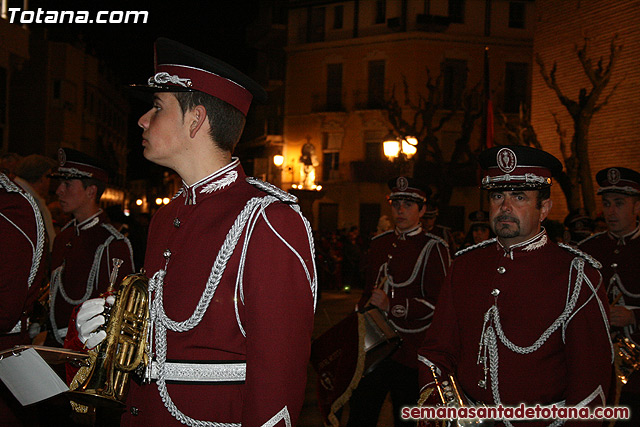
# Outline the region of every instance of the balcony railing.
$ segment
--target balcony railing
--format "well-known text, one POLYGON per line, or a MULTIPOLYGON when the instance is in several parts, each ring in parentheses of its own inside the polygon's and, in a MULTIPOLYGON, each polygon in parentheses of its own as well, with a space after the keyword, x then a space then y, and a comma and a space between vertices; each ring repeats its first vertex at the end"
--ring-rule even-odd
POLYGON ((359 110, 377 110, 386 109, 386 99, 389 99, 390 95, 390 91, 385 91, 379 94, 370 94, 368 91, 358 90, 353 91, 354 109, 359 110))
POLYGON ((312 112, 342 112, 346 111, 344 103, 345 93, 343 92, 339 99, 337 96, 333 97, 329 97, 325 94, 316 94, 312 95, 312 112))
POLYGON ((356 182, 377 182, 381 183, 386 182, 397 173, 397 168, 394 163, 387 161, 374 162, 376 163, 361 161, 354 161, 350 163, 351 171, 351 181, 356 182))
POLYGON ((447 16, 432 15, 424 14, 419 14, 416 18, 416 27, 417 29, 429 32, 444 32, 449 26, 450 22, 450 18, 447 16))

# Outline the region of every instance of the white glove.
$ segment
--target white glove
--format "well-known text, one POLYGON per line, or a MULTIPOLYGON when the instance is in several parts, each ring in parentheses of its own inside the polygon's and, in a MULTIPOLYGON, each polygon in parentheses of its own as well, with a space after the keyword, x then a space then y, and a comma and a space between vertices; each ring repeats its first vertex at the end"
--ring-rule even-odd
POLYGON ((84 302, 78 312, 76 320, 76 326, 79 340, 89 349, 93 349, 106 338, 106 330, 95 331, 100 327, 105 324, 105 318, 102 314, 105 308, 105 304, 113 305, 115 301, 115 297, 111 295, 105 298, 101 297, 88 300, 84 302))

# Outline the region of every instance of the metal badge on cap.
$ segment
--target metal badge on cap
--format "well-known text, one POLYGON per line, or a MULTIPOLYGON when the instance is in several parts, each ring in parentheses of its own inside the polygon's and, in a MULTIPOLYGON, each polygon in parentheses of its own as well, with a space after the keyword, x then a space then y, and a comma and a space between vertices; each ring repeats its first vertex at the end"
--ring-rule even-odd
POLYGON ((507 148, 501 148, 497 153, 496 158, 497 164, 501 171, 505 173, 509 173, 516 169, 517 163, 517 157, 511 149, 507 148))
POLYGON ((608 180, 610 184, 616 184, 620 181, 621 177, 621 175, 620 171, 616 168, 610 168, 607 172, 607 180, 608 180))
POLYGON ((401 191, 405 191, 408 187, 408 181, 406 177, 398 177, 397 181, 396 182, 396 187, 401 191))
POLYGON ((65 151, 61 148, 59 148, 58 153, 58 158, 59 166, 63 166, 66 162, 66 155, 65 151))
POLYGON ((185 78, 181 78, 177 75, 171 75, 166 72, 159 72, 153 76, 148 79, 148 83, 150 86, 157 85, 163 85, 169 83, 179 85, 186 88, 189 88, 193 86, 191 79, 185 78))

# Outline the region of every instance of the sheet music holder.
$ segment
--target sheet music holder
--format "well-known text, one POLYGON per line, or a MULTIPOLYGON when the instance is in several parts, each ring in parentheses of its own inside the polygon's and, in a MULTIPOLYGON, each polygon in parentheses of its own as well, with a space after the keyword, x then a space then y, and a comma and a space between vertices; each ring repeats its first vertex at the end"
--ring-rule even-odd
POLYGON ((51 368, 48 364, 58 364, 67 362, 80 363, 89 356, 85 353, 53 347, 27 345, 16 347, 0 352, 0 378, 20 403, 24 406, 41 401, 69 390, 66 384, 51 368))

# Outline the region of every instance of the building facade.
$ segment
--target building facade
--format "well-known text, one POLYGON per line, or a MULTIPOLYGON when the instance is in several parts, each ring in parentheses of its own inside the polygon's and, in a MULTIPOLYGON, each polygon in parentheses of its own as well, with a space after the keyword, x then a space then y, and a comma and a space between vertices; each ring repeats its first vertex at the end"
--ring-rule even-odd
POLYGON ((112 176, 102 199, 105 204, 124 204, 128 148, 127 144, 129 105, 121 86, 97 57, 86 52, 82 46, 48 40, 42 31, 30 30, 29 44, 30 60, 25 62, 20 70, 14 73, 11 85, 13 93, 18 95, 11 97, 8 114, 11 125, 8 135, 7 151, 24 155, 37 153, 56 158, 58 148, 62 146, 77 149, 102 160, 111 168, 112 176))
MULTIPOLYGON (((454 98, 462 92, 484 81, 485 47, 490 49, 489 65, 492 97, 497 108, 510 114, 517 112, 520 102, 528 104, 530 100, 533 29, 535 22, 535 3, 525 1, 445 0, 355 1, 289 1, 287 66, 286 70, 282 183, 285 189, 304 183, 308 173, 302 160, 311 147, 316 184, 322 185, 322 193, 313 204, 314 228, 327 230, 359 226, 363 234, 374 230, 379 216, 391 213, 383 198, 388 192, 386 181, 400 170, 384 156, 382 143, 391 128, 383 105, 394 92, 401 100, 404 79, 415 103, 418 91, 425 97, 428 75, 441 78, 442 105, 436 120, 451 111, 454 98)), ((467 185, 455 188, 448 207, 441 208, 441 222, 466 231, 465 217, 484 202, 474 182, 467 185)), ((458 110, 436 135, 445 158, 449 159, 461 134, 462 112, 458 110)), ((478 150, 481 140, 481 124, 478 120, 469 145, 478 150)), ((496 129, 498 142, 505 137, 496 129)))
MULTIPOLYGON (((536 9, 538 15, 534 40, 534 51, 540 56, 548 70, 556 63, 558 85, 566 97, 578 102, 580 89, 591 90, 591 84, 580 63, 575 51, 576 47, 582 47, 586 39, 588 43, 587 57, 591 58, 594 68, 602 57, 604 67, 608 64, 612 39, 617 35, 616 45, 622 45, 622 50, 613 70, 610 82, 600 97, 599 103, 604 101, 616 85, 615 90, 604 107, 594 115, 589 130, 589 154, 592 176, 605 167, 621 166, 640 171, 640 145, 639 140, 640 114, 640 58, 637 54, 640 44, 640 0, 619 1, 614 0, 588 1, 570 0, 566 1, 536 0, 536 9)), ((560 138, 556 130, 555 114, 566 134, 565 138, 569 143, 573 135, 573 121, 553 90, 547 87, 541 75, 539 66, 535 63, 533 72, 532 123, 543 148, 561 159, 560 138)), ((553 190, 554 206, 550 217, 562 221, 567 213, 566 200, 557 185, 553 190)), ((601 207, 597 201, 599 212, 601 207)))

